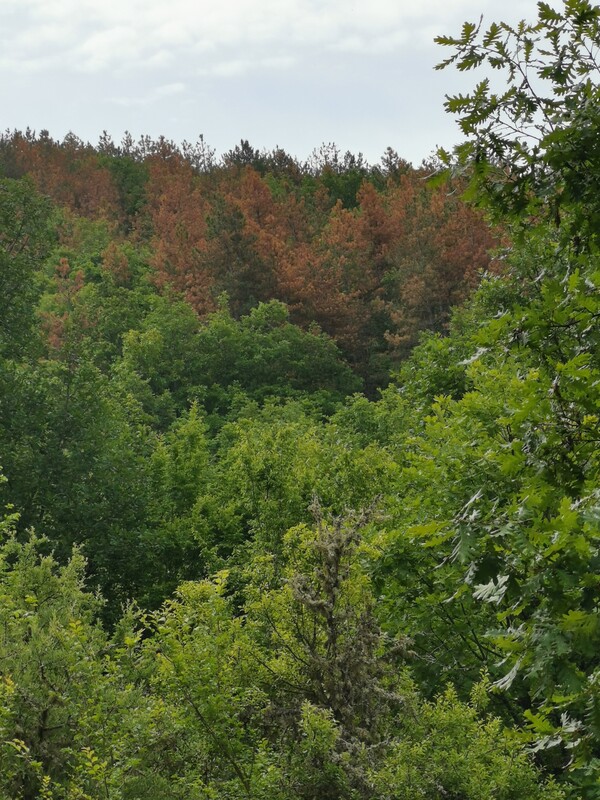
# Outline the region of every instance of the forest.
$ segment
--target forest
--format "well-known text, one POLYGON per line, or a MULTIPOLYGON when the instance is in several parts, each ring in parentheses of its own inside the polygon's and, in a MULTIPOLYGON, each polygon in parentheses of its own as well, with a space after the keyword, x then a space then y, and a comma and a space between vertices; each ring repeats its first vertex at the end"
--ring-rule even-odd
POLYGON ((438 36, 443 68, 474 73, 471 93, 447 97, 465 142, 415 168, 389 147, 377 165, 325 143, 304 163, 282 150, 256 150, 246 139, 221 157, 207 144, 103 135, 95 147, 71 134, 59 142, 45 132, 6 130, 0 145, 0 800, 600 800, 600 7, 585 0, 566 0, 560 12, 542 1, 531 23, 465 24, 457 36, 438 36))

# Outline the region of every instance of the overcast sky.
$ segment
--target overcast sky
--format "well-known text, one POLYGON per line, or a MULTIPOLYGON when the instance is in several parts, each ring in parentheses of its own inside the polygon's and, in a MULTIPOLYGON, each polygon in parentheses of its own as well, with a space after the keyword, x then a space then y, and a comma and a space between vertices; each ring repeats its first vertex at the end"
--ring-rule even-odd
POLYGON ((536 0, 0 0, 0 128, 47 130, 57 139, 70 131, 95 144, 104 128, 118 141, 127 129, 137 138, 141 133, 194 142, 200 133, 219 155, 244 138, 260 149, 280 146, 303 160, 323 142, 335 142, 341 150, 362 151, 371 163, 376 163, 388 145, 402 156, 418 164, 440 145, 448 147, 460 139, 455 123, 443 110, 444 95, 468 87, 473 81, 449 69, 438 73, 432 68, 446 53, 431 40, 439 33, 457 34, 464 20, 476 21, 483 12, 485 22, 535 17, 536 0))

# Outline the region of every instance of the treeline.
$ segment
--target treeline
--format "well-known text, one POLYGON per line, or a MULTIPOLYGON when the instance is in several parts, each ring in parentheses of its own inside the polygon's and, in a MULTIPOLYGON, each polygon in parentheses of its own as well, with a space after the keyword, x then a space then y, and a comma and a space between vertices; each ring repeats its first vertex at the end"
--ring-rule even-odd
POLYGON ((39 192, 51 198, 66 214, 60 233, 64 246, 77 250, 77 223, 72 218, 104 222, 108 243, 93 256, 127 283, 132 245, 144 260, 159 289, 179 292, 202 317, 218 308, 220 295, 226 293, 232 314, 237 319, 259 303, 276 299, 287 304, 292 322, 306 329, 314 323, 333 338, 371 391, 388 380, 389 369, 410 351, 422 329, 443 330, 452 307, 464 300, 490 265, 490 252, 496 240, 480 215, 460 200, 460 182, 431 190, 426 180, 434 165, 414 169, 390 149, 377 167, 370 167, 360 155, 340 154, 334 145, 322 146, 304 165, 281 150, 261 153, 244 142, 218 160, 204 141, 179 147, 165 139, 134 141, 128 136, 117 146, 105 135, 95 148, 71 136, 58 143, 45 134, 7 132, 0 140, 0 173, 10 178, 30 177, 39 192))
MULTIPOLYGON (((217 162, 209 150, 147 141, 95 147, 12 133, 3 139, 0 190, 0 459, 3 467, 0 563, 0 797, 4 800, 170 799, 441 800, 596 800, 600 795, 600 534, 600 294, 597 138, 600 101, 594 53, 600 42, 600 8, 574 0, 560 13, 541 3, 535 25, 465 25, 459 37, 441 39, 463 71, 488 63, 505 74, 508 91, 498 97, 484 80, 472 93, 447 100, 469 141, 446 159, 450 183, 431 189, 424 172, 397 161, 398 173, 327 152, 329 161, 300 165, 281 154, 258 153, 245 144, 217 162), (439 243, 470 219, 475 253, 489 235, 476 212, 465 210, 454 187, 482 207, 511 243, 460 309, 435 311, 427 275, 444 280, 439 243), (398 360, 427 317, 408 327, 410 284, 421 281, 433 323, 406 358, 398 360), (341 306, 363 313, 346 328, 341 306), (521 78, 536 69, 535 91, 521 78)), ((474 259, 460 274, 474 276, 481 264, 474 259)))

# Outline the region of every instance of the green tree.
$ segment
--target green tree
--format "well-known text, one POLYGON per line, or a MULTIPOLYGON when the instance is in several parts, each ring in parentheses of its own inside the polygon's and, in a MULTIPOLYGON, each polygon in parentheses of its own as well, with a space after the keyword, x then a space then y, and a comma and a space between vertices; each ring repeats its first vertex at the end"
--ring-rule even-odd
MULTIPOLYGON (((598 736, 595 657, 597 588, 593 573, 597 557, 596 486, 598 478, 597 421, 600 404, 597 391, 598 205, 594 184, 597 176, 598 68, 595 57, 600 35, 600 9, 583 0, 572 0, 559 12, 539 2, 537 23, 515 27, 494 23, 485 31, 467 22, 459 38, 440 37, 439 42, 456 50, 442 66, 452 63, 465 70, 486 66, 505 71, 509 89, 496 93, 492 79, 484 79, 471 94, 448 99, 447 108, 461 117, 461 127, 470 140, 456 150, 459 166, 466 166, 472 176, 472 196, 512 222, 521 242, 511 255, 508 285, 520 283, 519 293, 485 325, 479 340, 489 354, 474 359, 469 370, 482 397, 502 399, 503 409, 496 404, 495 443, 487 450, 485 465, 495 463, 499 478, 498 490, 490 492, 482 480, 463 510, 454 512, 450 524, 429 532, 436 538, 444 528, 451 537, 454 559, 463 561, 476 598, 495 610, 496 624, 488 630, 489 641, 504 654, 504 674, 497 685, 524 704, 531 733, 542 750, 568 744, 576 791, 587 797, 598 797, 598 736), (519 214, 528 225, 517 231, 519 214)), ((450 413, 466 409, 467 395, 450 413)))
POLYGON ((0 295, 1 299, 0 322, 0 358, 21 357, 31 341, 35 328, 35 306, 40 293, 38 274, 51 244, 52 236, 50 227, 51 207, 48 201, 37 194, 32 184, 25 180, 0 179, 0 295))
POLYGON ((133 553, 143 554, 144 550, 139 533, 148 514, 150 486, 149 459, 153 441, 139 421, 137 407, 113 389, 108 378, 87 360, 73 362, 43 361, 34 365, 13 365, 10 372, 12 391, 2 398, 0 406, 0 447, 8 481, 0 490, 3 502, 12 502, 21 515, 20 528, 43 527, 61 559, 66 559, 74 542, 84 546, 96 582, 100 583, 111 601, 128 599, 141 575, 133 553))
POLYGON ((325 413, 330 412, 345 396, 360 388, 360 380, 354 376, 331 339, 318 331, 306 332, 290 323, 287 308, 277 301, 261 304, 237 321, 225 307, 201 322, 187 304, 157 297, 153 312, 146 317, 140 331, 131 331, 125 336, 123 359, 117 370, 123 382, 141 402, 157 425, 163 429, 194 400, 199 400, 218 427, 240 393, 261 404, 268 398, 305 398, 325 413))
POLYGON ((316 530, 304 525, 291 530, 285 541, 283 573, 274 574, 272 558, 258 555, 247 568, 248 585, 242 614, 228 594, 225 571, 206 581, 182 584, 175 597, 150 617, 127 612, 110 639, 97 622, 101 601, 83 588, 85 562, 78 553, 62 568, 45 552, 46 542, 33 536, 21 545, 11 531, 15 519, 2 520, 0 552, 0 698, 0 798, 31 800, 105 800, 108 796, 127 800, 249 797, 258 800, 390 798, 417 795, 432 800, 449 793, 472 800, 518 797, 528 800, 560 800, 561 792, 543 783, 518 745, 499 724, 475 710, 484 703, 485 686, 481 687, 472 706, 462 705, 450 691, 433 704, 422 704, 401 664, 407 645, 382 633, 373 617, 374 602, 363 560, 370 550, 360 536, 360 515, 325 521, 317 515, 316 530))
POLYGON ((600 8, 587 0, 566 0, 563 11, 557 11, 545 2, 538 3, 538 20, 530 25, 524 21, 513 27, 505 23, 492 23, 486 30, 479 24, 465 22, 460 37, 438 36, 436 42, 455 50, 438 68, 454 65, 462 71, 484 68, 492 73, 479 81, 472 92, 447 98, 446 109, 458 116, 461 130, 469 139, 456 149, 457 160, 442 152, 445 162, 467 169, 473 183, 470 197, 484 203, 500 217, 523 218, 529 224, 541 215, 563 226, 568 236, 574 237, 576 248, 593 248, 596 244, 600 215, 596 186, 600 167, 600 152, 597 135, 600 106, 599 69, 596 53, 600 40, 600 8))
POLYGON ((87 699, 97 692, 102 681, 100 651, 105 642, 104 633, 92 623, 99 609, 99 600, 82 591, 83 559, 77 554, 66 567, 59 568, 52 557, 39 555, 44 542, 33 537, 23 545, 18 544, 11 531, 11 519, 2 524, 2 543, 0 547, 0 592, 2 599, 1 621, 3 633, 0 645, 1 681, 3 704, 0 726, 1 735, 0 752, 0 785, 3 797, 21 797, 27 800, 54 795, 43 793, 43 788, 66 777, 77 756, 71 748, 80 731, 77 709, 83 709, 87 699))
POLYGON ((155 634, 144 646, 153 666, 151 676, 153 691, 180 709, 182 730, 178 748, 194 748, 194 758, 188 762, 186 778, 191 786, 192 774, 201 774, 207 791, 217 798, 238 797, 319 800, 352 800, 417 796, 433 800, 450 794, 473 800, 519 797, 552 800, 563 797, 559 789, 543 782, 514 738, 496 721, 477 711, 476 705, 461 704, 451 690, 432 704, 423 704, 403 666, 409 644, 405 639, 395 640, 380 629, 374 617, 375 603, 364 561, 371 549, 359 531, 366 518, 355 514, 327 521, 318 512, 315 526, 299 525, 286 535, 279 569, 272 557, 258 554, 248 566, 243 614, 237 616, 226 590, 226 572, 207 582, 183 584, 176 597, 154 616, 155 634))

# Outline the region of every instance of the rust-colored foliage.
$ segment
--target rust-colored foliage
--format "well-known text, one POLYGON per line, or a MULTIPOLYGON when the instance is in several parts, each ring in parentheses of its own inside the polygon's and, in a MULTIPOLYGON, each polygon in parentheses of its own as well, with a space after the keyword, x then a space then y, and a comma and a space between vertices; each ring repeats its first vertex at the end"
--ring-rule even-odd
POLYGON ((53 281, 55 285, 52 308, 41 313, 42 330, 45 334, 47 347, 53 359, 73 363, 72 352, 74 343, 81 338, 83 333, 89 324, 86 318, 79 315, 75 325, 73 319, 77 296, 84 286, 84 275, 82 270, 72 270, 68 260, 62 257, 56 267, 53 281))
POLYGON ((15 132, 11 144, 11 163, 15 175, 29 175, 40 192, 50 196, 57 203, 82 216, 93 218, 119 218, 118 194, 109 170, 102 165, 94 148, 85 144, 71 134, 61 143, 53 140, 43 132, 39 138, 23 136, 15 132))
POLYGON ((441 186, 431 190, 420 175, 413 173, 402 177, 398 185, 389 192, 390 209, 403 220, 403 232, 392 253, 392 267, 388 276, 386 299, 389 305, 392 325, 385 336, 397 355, 404 355, 415 342, 419 332, 425 329, 443 330, 452 307, 460 304, 477 284, 481 273, 490 268, 491 258, 490 252, 497 243, 493 233, 478 212, 466 206, 460 199, 458 187, 441 186))
POLYGON ((337 340, 347 354, 353 353, 357 347, 361 322, 360 307, 358 293, 351 291, 343 292, 339 269, 331 266, 317 249, 308 245, 300 245, 288 251, 279 266, 279 280, 278 293, 281 300, 289 305, 292 321, 306 327, 316 322, 321 329, 337 340))
POLYGON ((147 197, 146 215, 151 231, 152 256, 150 263, 154 270, 156 284, 161 288, 169 286, 181 292, 200 314, 214 310, 214 300, 211 290, 213 282, 206 268, 207 236, 206 216, 208 209, 199 181, 190 164, 179 154, 167 152, 150 156, 147 161, 149 177, 146 189, 147 197))
MULTIPOLYGON (((180 292, 201 316, 215 310, 219 295, 226 292, 234 316, 242 315, 259 302, 277 298, 288 304, 293 322, 307 327, 315 323, 335 338, 354 365, 366 372, 374 357, 396 360, 404 356, 425 328, 443 330, 453 306, 461 303, 476 284, 482 271, 490 268, 490 251, 496 241, 482 217, 460 200, 460 186, 429 188, 424 169, 416 170, 390 150, 382 160, 383 167, 373 170, 347 156, 349 177, 362 176, 358 190, 346 185, 342 162, 334 170, 299 164, 280 150, 261 154, 245 142, 220 161, 198 162, 189 147, 179 148, 170 141, 143 137, 137 144, 127 135, 119 147, 104 139, 96 149, 71 136, 58 144, 46 134, 6 134, 0 141, 0 169, 14 176, 29 174, 39 188, 76 216, 105 220, 115 241, 102 251, 103 268, 117 284, 127 286, 132 279, 122 245, 124 240, 148 253, 149 266, 158 289, 180 292), (345 207, 341 198, 352 188, 352 202, 345 207)), ((51 341, 61 340, 60 315, 47 324, 51 341)), ((66 214, 61 239, 76 249, 66 214)))

